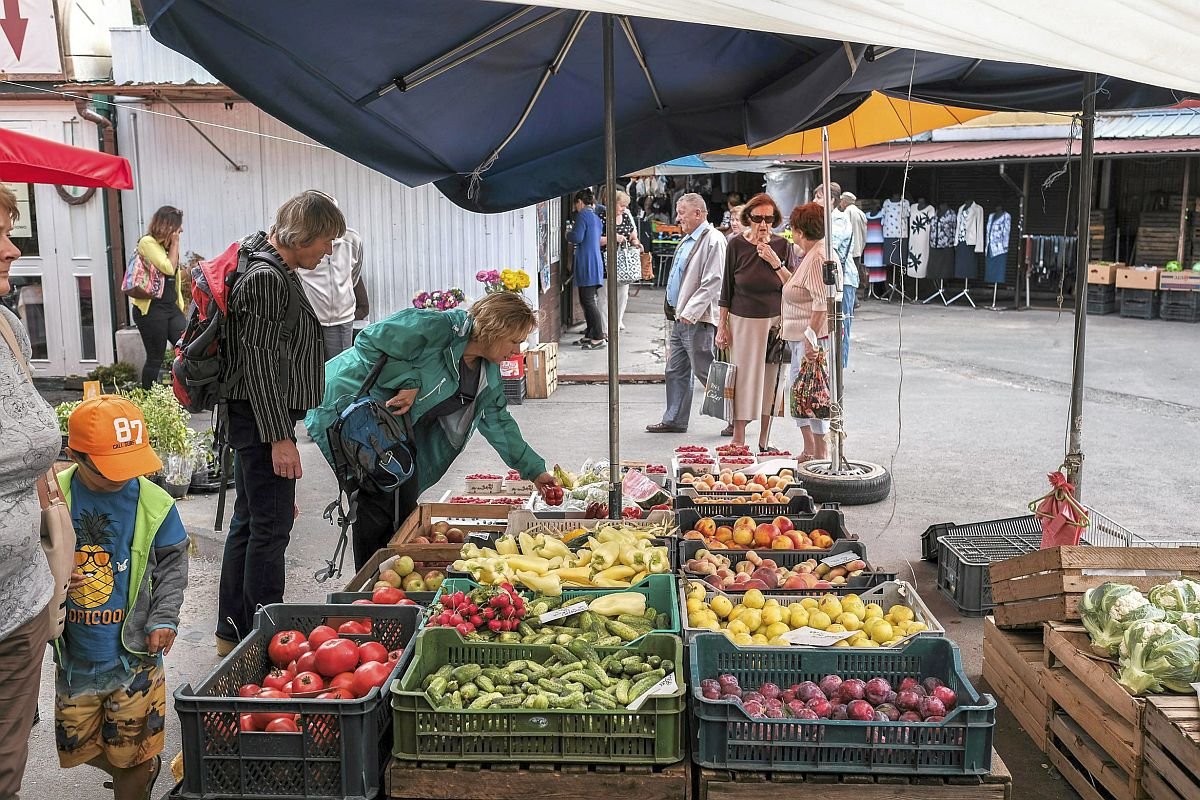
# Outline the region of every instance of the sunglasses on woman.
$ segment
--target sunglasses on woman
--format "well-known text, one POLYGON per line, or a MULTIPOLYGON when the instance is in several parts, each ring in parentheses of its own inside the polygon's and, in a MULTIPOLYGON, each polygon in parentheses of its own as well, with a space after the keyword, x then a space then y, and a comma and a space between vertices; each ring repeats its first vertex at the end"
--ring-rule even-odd
POLYGON ((748 217, 752 224, 773 223, 775 218, 774 215, 750 215, 748 217))

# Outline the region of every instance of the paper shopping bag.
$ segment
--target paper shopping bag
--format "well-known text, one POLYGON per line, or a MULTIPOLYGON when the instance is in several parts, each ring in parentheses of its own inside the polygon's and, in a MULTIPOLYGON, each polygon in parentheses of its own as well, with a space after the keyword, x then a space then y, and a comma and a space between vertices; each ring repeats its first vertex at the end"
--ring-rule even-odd
POLYGON ((736 366, 726 361, 714 361, 710 366, 701 413, 710 416, 729 422, 733 420, 733 404, 736 379, 736 366))

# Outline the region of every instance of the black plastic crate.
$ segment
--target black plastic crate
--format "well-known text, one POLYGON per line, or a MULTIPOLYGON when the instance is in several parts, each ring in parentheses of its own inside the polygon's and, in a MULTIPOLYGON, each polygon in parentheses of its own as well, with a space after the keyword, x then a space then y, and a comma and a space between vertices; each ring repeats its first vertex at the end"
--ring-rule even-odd
POLYGON ((985 616, 993 607, 989 568, 992 563, 1009 559, 1040 549, 1042 535, 1039 524, 1036 532, 1022 533, 1000 533, 964 535, 960 533, 944 534, 939 541, 938 572, 938 588, 964 616, 985 616))
POLYGON ((1168 321, 1175 321, 1191 323, 1200 322, 1200 310, 1193 311, 1174 307, 1170 308, 1164 307, 1161 310, 1161 319, 1168 321))
POLYGON ((502 378, 504 394, 508 402, 512 404, 522 404, 527 394, 527 380, 525 376, 517 378, 502 378))
POLYGON ((1154 319, 1158 317, 1158 310, 1157 291, 1147 290, 1123 289, 1120 298, 1120 316, 1125 318, 1154 319))
MULTIPOLYGON (((793 486, 784 491, 789 498, 788 504, 760 502, 736 502, 746 498, 745 493, 729 492, 709 492, 699 493, 690 487, 681 489, 674 499, 676 521, 682 532, 687 532, 701 517, 732 516, 752 516, 759 522, 768 522, 776 516, 812 515, 818 511, 815 501, 804 489, 793 486), (717 502, 695 502, 701 497, 717 502)), ((837 504, 822 505, 822 510, 837 510, 837 504)))
POLYGON ((323 800, 373 798, 381 787, 380 777, 390 751, 388 734, 392 718, 388 692, 390 684, 408 666, 423 610, 413 606, 274 604, 257 611, 254 629, 195 690, 187 683, 174 692, 175 708, 180 720, 185 773, 179 796, 193 800, 230 797, 323 800), (369 636, 346 636, 359 641, 373 639, 388 648, 405 650, 383 686, 360 699, 340 701, 294 698, 271 700, 239 698, 240 685, 259 682, 271 665, 266 648, 276 631, 292 629, 306 631, 326 622, 335 627, 346 619, 370 617, 373 631, 369 636), (273 712, 300 714, 300 733, 240 732, 240 713, 273 712))
POLYGON ((958 526, 954 523, 947 522, 931 525, 924 531, 921 537, 922 553, 921 560, 936 562, 938 558, 938 543, 941 536, 946 533, 951 532, 958 526))
POLYGON ((1117 298, 1115 285, 1088 284, 1086 299, 1088 303, 1102 303, 1115 302, 1117 298))
POLYGON ((1091 315, 1106 315, 1118 312, 1118 307, 1116 301, 1098 302, 1094 302, 1090 300, 1087 303, 1086 312, 1091 315))
MULTIPOLYGON (((340 591, 328 593, 326 599, 326 603, 337 604, 352 604, 357 600, 372 600, 373 591, 340 591)), ((405 592, 406 597, 421 607, 427 607, 433 603, 437 592, 405 592)))
POLYGON ((1200 292, 1190 291, 1162 291, 1160 302, 1160 315, 1163 320, 1187 322, 1200 322, 1200 292))
MULTIPOLYGON (((754 518, 757 524, 770 522, 778 516, 788 517, 792 522, 794 527, 808 531, 818 528, 825 529, 834 541, 855 537, 847 529, 843 512, 837 504, 827 504, 818 509, 810 510, 790 511, 794 503, 786 507, 777 505, 778 513, 761 514, 720 511, 721 505, 701 505, 689 508, 676 508, 675 521, 678 526, 681 543, 689 540, 682 539, 683 535, 694 528, 700 519, 708 517, 716 521, 717 526, 727 525, 731 527, 738 517, 747 516, 754 518)), ((757 504, 748 504, 742 507, 747 509, 757 504)))

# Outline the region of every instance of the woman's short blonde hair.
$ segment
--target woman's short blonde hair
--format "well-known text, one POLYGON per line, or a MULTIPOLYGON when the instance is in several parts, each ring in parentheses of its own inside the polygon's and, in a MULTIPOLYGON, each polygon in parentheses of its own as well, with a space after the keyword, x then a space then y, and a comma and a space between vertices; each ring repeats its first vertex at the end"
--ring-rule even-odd
POLYGON ((537 325, 537 315, 527 301, 519 294, 508 292, 500 292, 487 295, 470 306, 468 313, 474 322, 473 339, 492 342, 508 338, 515 340, 524 339, 537 325))
POLYGON ((18 220, 20 215, 19 212, 18 202, 14 193, 6 186, 0 183, 0 214, 10 219, 14 222, 18 220))
POLYGON ((629 205, 631 201, 630 195, 626 192, 618 189, 615 193, 616 201, 617 205, 624 203, 625 205, 629 205))
POLYGON ((332 197, 322 192, 309 189, 291 198, 279 207, 271 232, 279 244, 287 248, 306 247, 319 239, 340 237, 345 233, 346 227, 345 219, 332 197))

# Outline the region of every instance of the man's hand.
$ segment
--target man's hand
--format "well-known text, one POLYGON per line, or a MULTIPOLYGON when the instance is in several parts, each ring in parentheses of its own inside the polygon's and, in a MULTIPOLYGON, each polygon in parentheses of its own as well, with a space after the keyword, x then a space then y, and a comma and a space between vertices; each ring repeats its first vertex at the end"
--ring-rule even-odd
POLYGON ((302 478, 302 471, 301 462, 296 443, 290 439, 283 439, 271 443, 271 454, 274 473, 279 477, 296 480, 302 478))
POLYGON ((681 322, 687 325, 691 325, 694 324, 694 321, 685 317, 681 316, 677 316, 677 321, 681 322))
POLYGON ((404 414, 411 408, 414 403, 418 393, 418 388, 400 390, 390 399, 384 404, 393 414, 398 416, 404 414))
POLYGON ((160 628, 152 631, 147 637, 147 651, 152 655, 157 655, 160 651, 164 655, 168 654, 176 637, 176 631, 169 628, 160 628))

